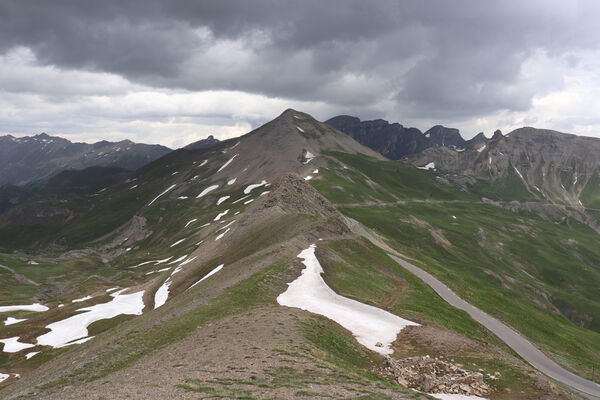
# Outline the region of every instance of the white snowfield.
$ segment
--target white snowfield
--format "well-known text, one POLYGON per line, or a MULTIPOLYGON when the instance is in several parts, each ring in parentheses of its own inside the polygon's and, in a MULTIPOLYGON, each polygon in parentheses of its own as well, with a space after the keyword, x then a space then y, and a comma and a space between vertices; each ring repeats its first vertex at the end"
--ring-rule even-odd
POLYGON ((40 345, 46 345, 58 348, 67 346, 73 344, 77 341, 81 343, 80 339, 85 339, 88 335, 87 327, 94 322, 100 320, 113 318, 121 314, 134 315, 141 315, 144 307, 143 296, 144 290, 130 294, 121 294, 125 288, 110 295, 114 298, 108 302, 76 310, 84 312, 50 324, 45 327, 51 331, 38 337, 36 342, 40 345))
POLYGON ((202 191, 197 197, 198 198, 200 198, 204 196, 210 192, 218 188, 220 186, 218 185, 211 185, 202 191))
POLYGON ((4 343, 3 352, 11 353, 15 353, 28 348, 35 347, 35 344, 19 342, 19 337, 10 337, 12 338, 0 339, 0 343, 4 343))
POLYGON ((26 319, 19 319, 12 317, 8 317, 4 322, 5 325, 11 325, 24 321, 26 321, 26 319))
POLYGON ((239 154, 236 154, 224 164, 221 166, 217 172, 217 173, 219 172, 228 166, 238 155, 239 154))
POLYGON ((219 205, 231 197, 232 196, 226 195, 228 196, 224 196, 220 198, 219 198, 216 204, 217 204, 217 206, 219 205))
POLYGON ((247 195, 250 194, 251 191, 256 188, 266 185, 268 183, 264 180, 261 181, 261 182, 257 184, 253 184, 249 185, 245 188, 243 193, 247 195))
POLYGON ((213 275, 219 271, 223 268, 224 264, 220 264, 220 265, 216 267, 212 270, 206 275, 202 278, 189 287, 188 290, 192 288, 201 282, 213 275))
POLYGON ((160 194, 153 199, 148 205, 149 206, 153 204, 156 200, 171 190, 177 185, 175 184, 172 185, 160 194))
POLYGON ((14 311, 24 311, 43 312, 48 310, 50 309, 46 306, 42 305, 38 303, 33 303, 35 304, 28 305, 24 305, 4 306, 0 306, 0 313, 14 311))
POLYGON ((488 399, 473 395, 452 394, 438 393, 428 393, 428 395, 441 400, 488 400, 488 399))
POLYGON ((306 267, 298 278, 289 284, 288 289, 277 297, 278 304, 298 308, 321 315, 333 320, 352 332, 359 343, 371 350, 383 355, 388 355, 392 353, 391 344, 396 338, 397 334, 406 326, 418 326, 419 324, 402 318, 380 309, 339 295, 329 288, 321 276, 323 270, 315 254, 315 244, 302 251, 298 256, 306 267))
POLYGON ((218 221, 229 212, 229 209, 226 209, 226 210, 220 213, 215 217, 213 221, 218 221))
POLYGON ((155 294, 154 301, 154 309, 156 309, 165 304, 168 298, 169 291, 169 287, 171 283, 170 279, 167 279, 156 292, 155 294))
POLYGON ((435 165, 434 162, 431 162, 426 165, 422 167, 417 167, 420 169, 426 170, 435 169, 435 165))

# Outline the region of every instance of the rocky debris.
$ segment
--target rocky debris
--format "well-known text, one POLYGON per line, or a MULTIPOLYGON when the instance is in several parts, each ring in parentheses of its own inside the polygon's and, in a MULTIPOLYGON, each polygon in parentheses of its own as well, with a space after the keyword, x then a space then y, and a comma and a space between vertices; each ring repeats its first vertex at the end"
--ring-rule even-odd
MULTIPOLYGON (((411 357, 398 360, 389 358, 384 362, 383 373, 384 375, 393 379, 399 384, 405 387, 410 388, 429 393, 442 393, 467 395, 486 396, 490 394, 491 390, 490 386, 485 383, 483 379, 484 375, 480 372, 475 372, 466 370, 459 364, 454 364, 442 361, 436 358, 432 358, 427 355, 423 357, 411 357)), ((493 376, 493 379, 498 379, 501 374, 498 373, 487 377, 493 376)))

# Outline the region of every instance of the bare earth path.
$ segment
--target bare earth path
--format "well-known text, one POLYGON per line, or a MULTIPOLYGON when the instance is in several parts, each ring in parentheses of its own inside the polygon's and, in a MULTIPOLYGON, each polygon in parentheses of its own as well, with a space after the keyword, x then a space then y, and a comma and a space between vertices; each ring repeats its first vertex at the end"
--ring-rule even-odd
POLYGON ((402 266, 421 279, 431 287, 446 301, 453 306, 465 311, 474 319, 483 325, 501 339, 527 362, 546 375, 578 391, 592 399, 600 399, 600 385, 572 373, 563 368, 553 361, 520 334, 498 320, 460 298, 440 281, 430 274, 410 263, 389 253, 389 256, 402 266))

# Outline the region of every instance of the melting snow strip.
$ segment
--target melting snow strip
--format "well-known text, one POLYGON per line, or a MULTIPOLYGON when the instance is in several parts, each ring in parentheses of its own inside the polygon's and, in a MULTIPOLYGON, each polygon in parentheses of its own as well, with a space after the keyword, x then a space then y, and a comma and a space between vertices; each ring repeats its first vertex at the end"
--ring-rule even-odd
POLYGON ((255 199, 251 199, 249 200, 245 202, 244 201, 244 205, 246 205, 252 203, 254 200, 255 199))
POLYGON ((249 197, 251 195, 248 195, 244 196, 241 198, 232 202, 232 204, 235 204, 249 197))
POLYGON ((188 196, 179 196, 178 199, 180 200, 184 200, 188 199, 188 196))
POLYGON ((228 185, 232 185, 236 182, 237 178, 238 177, 234 178, 228 181, 227 184, 228 185))
POLYGON ((251 191, 256 188, 266 185, 268 183, 264 180, 257 184, 252 184, 247 186, 244 190, 244 194, 250 194, 251 191))
POLYGON ((211 185, 202 191, 197 197, 198 198, 200 198, 204 196, 210 192, 218 188, 220 186, 218 185, 211 185))
POLYGON ((38 351, 33 351, 35 352, 30 352, 25 355, 26 359, 30 359, 31 358, 37 354, 41 353, 38 351))
POLYGON ((435 165, 434 162, 431 162, 426 165, 422 167, 418 167, 418 169, 426 170, 435 169, 435 165))
POLYGON ((486 145, 483 145, 483 146, 477 149, 478 154, 479 153, 483 152, 486 148, 486 145))
POLYGON ((398 333, 406 326, 419 326, 417 324, 380 309, 339 295, 329 288, 321 276, 323 270, 315 254, 315 244, 298 254, 306 268, 302 271, 301 276, 289 284, 288 289, 277 297, 277 302, 281 305, 298 308, 321 315, 333 320, 352 332, 358 342, 369 349, 383 355, 392 354, 391 343, 395 340, 398 333))
POLYGON ((170 249, 171 248, 183 242, 184 240, 185 242, 185 238, 184 238, 182 239, 181 239, 170 245, 170 249))
POLYGON ((213 221, 218 221, 229 212, 229 209, 226 210, 220 213, 215 217, 213 221))
POLYGON ((156 200, 171 190, 177 185, 175 184, 172 185, 160 194, 153 199, 148 205, 149 206, 153 204, 156 200))
POLYGON ((226 195, 228 196, 224 196, 220 198, 219 198, 216 204, 217 204, 217 206, 219 205, 231 197, 232 196, 226 195))
POLYGON ((166 265, 170 265, 178 263, 184 260, 187 256, 187 254, 183 256, 182 256, 171 262, 166 265))
POLYGON ((161 269, 148 272, 143 275, 150 275, 155 273, 159 273, 167 271, 171 269, 171 267, 166 267, 161 269))
POLYGON ((216 241, 220 240, 225 234, 229 232, 231 228, 227 228, 224 232, 218 235, 215 240, 216 241))
POLYGON ((198 166, 200 167, 204 166, 209 161, 207 160, 203 160, 201 164, 198 166))
MULTIPOLYGON (((186 260, 180 264, 179 265, 178 267, 181 267, 190 263, 196 259, 198 257, 196 256, 195 256, 191 258, 186 260)), ((172 275, 176 272, 174 272, 170 275, 172 275)))
POLYGON ((262 196, 267 194, 270 193, 270 190, 265 190, 267 191, 263 191, 259 196, 262 196))
POLYGON ((93 298, 91 297, 93 296, 89 296, 90 295, 80 298, 72 300, 72 303, 82 302, 86 301, 93 298))
POLYGON ((215 232, 218 232, 231 226, 235 221, 236 220, 232 220, 231 222, 224 226, 216 230, 215 232))
POLYGON ((220 265, 216 267, 212 270, 206 275, 202 278, 189 287, 188 290, 192 288, 201 282, 213 275, 219 271, 223 268, 224 264, 220 264, 220 265))
POLYGON ((297 126, 295 127, 302 133, 304 133, 304 130, 301 128, 297 126))
POLYGON ((161 260, 157 260, 155 265, 158 265, 164 263, 168 261, 173 257, 171 256, 169 257, 161 260))
POLYGON ((228 166, 238 155, 239 154, 236 154, 224 164, 221 166, 217 172, 217 173, 219 172, 228 166))
POLYGON ((183 227, 186 228, 191 224, 197 221, 199 219, 195 218, 187 222, 185 226, 183 227))
POLYGON ((28 305, 24 305, 4 306, 0 306, 0 313, 4 312, 17 311, 24 311, 43 312, 48 310, 50 309, 46 306, 42 305, 38 303, 33 303, 35 304, 28 305))

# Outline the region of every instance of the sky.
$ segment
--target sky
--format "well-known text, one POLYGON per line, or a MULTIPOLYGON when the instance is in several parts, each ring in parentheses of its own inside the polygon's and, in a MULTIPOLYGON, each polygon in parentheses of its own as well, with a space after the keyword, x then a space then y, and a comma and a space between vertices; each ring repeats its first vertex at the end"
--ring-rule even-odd
POLYGON ((432 1, 296 0, 200 1, 196 0, 56 1, 3 0, 0 4, 0 134, 29 135, 45 132, 75 141, 122 140, 161 144, 175 148, 211 135, 221 139, 239 136, 276 117, 288 107, 303 111, 322 121, 340 114, 354 115, 364 120, 380 118, 425 130, 437 124, 458 128, 466 139, 482 131, 489 137, 496 128, 506 133, 521 126, 533 126, 600 138, 600 2, 571 0, 487 1, 474 0, 432 1))

